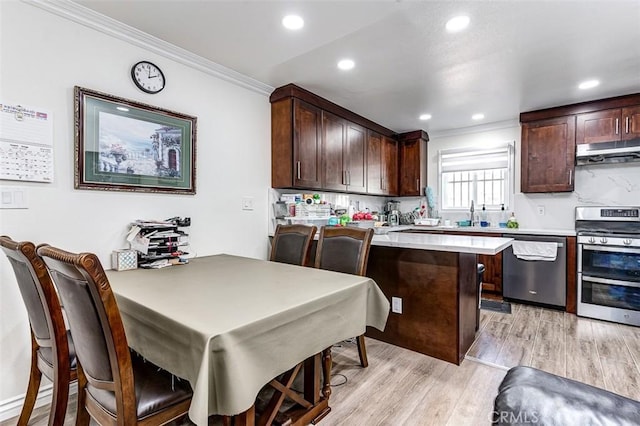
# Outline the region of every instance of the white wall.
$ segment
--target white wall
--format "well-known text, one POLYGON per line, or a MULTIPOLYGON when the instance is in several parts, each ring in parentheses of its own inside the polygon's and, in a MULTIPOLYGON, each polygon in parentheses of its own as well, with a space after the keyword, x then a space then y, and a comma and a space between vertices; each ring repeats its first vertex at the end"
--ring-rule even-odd
MULTIPOLYGON (((520 166, 521 140, 520 125, 514 124, 493 130, 481 130, 431 138, 428 144, 428 184, 436 191, 438 183, 438 151, 442 149, 485 146, 512 141, 516 141, 515 164, 515 192, 514 209, 521 228, 540 229, 574 229, 575 207, 587 205, 610 205, 615 206, 640 205, 640 162, 615 165, 578 166, 575 172, 575 192, 563 193, 526 194, 520 192, 520 166), (537 206, 544 206, 545 215, 538 215, 537 206)), ((455 220, 462 219, 461 215, 441 213, 443 217, 455 220)))
MULTIPOLYGON (((266 259, 267 249, 267 201, 270 184, 270 108, 267 96, 216 78, 138 47, 22 2, 0 1, 0 35, 1 51, 0 100, 53 110, 55 167, 55 180, 51 184, 2 181, 0 185, 26 188, 30 207, 25 210, 0 210, 0 234, 37 243, 45 242, 73 251, 91 251, 98 255, 106 268, 110 267, 110 254, 113 249, 126 247, 124 236, 130 222, 136 219, 164 219, 175 216, 192 217, 191 250, 201 256, 223 252, 266 259), (197 116, 197 194, 193 196, 74 190, 74 166, 73 89, 75 85, 197 116), (161 66, 167 80, 167 87, 157 95, 148 95, 136 89, 129 76, 131 66, 143 58, 161 66), (241 211, 241 196, 254 196, 255 211, 241 211)), ((8 260, 0 255, 0 407, 24 394, 29 374, 30 343, 27 316, 8 260)))

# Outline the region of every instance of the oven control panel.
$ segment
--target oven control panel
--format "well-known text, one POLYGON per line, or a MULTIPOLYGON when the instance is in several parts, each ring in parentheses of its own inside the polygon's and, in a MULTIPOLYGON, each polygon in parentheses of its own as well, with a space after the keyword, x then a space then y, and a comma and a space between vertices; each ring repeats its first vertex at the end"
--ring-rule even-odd
POLYGON ((600 209, 600 216, 603 218, 640 218, 640 209, 614 209, 608 208, 610 209, 600 209))

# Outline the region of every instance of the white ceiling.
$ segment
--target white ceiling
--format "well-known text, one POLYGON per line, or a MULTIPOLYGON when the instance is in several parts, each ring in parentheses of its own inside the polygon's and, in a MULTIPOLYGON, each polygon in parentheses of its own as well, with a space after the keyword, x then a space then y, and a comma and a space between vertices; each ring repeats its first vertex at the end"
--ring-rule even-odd
POLYGON ((75 0, 81 5, 273 87, 294 83, 397 132, 421 129, 435 133, 487 123, 516 120, 520 112, 632 93, 640 93, 640 0, 550 1, 223 1, 75 0), (447 20, 462 13, 472 18, 468 30, 455 34, 446 33, 444 26, 447 20), (283 29, 281 18, 288 13, 300 14, 305 20, 305 27, 297 33, 283 29), (338 70, 335 63, 345 57, 353 58, 357 66, 348 72, 338 70), (587 91, 577 89, 578 82, 593 78, 601 80, 601 86, 587 91), (471 115, 480 112, 486 115, 482 122, 471 121, 471 115), (418 116, 423 113, 433 114, 431 121, 419 121, 418 116))

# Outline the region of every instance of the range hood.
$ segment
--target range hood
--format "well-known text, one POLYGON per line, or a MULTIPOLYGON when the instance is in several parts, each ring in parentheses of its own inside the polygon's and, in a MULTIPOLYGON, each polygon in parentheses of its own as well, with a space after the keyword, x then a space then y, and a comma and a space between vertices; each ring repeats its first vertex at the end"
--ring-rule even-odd
POLYGON ((602 164, 619 163, 635 161, 640 161, 640 138, 631 140, 607 142, 590 144, 578 144, 576 151, 576 165, 587 165, 602 164))

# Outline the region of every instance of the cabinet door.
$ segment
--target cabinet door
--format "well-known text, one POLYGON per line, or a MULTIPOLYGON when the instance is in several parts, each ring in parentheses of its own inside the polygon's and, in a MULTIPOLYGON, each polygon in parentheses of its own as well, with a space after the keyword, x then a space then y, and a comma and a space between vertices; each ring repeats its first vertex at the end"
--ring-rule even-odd
POLYGON ((406 141, 401 143, 399 148, 400 162, 400 167, 399 196, 417 196, 421 195, 420 189, 422 184, 421 179, 421 171, 422 163, 421 158, 422 154, 421 139, 406 141))
POLYGON ((323 173, 322 180, 324 189, 329 189, 342 191, 346 191, 347 187, 347 177, 346 162, 344 157, 345 147, 345 141, 347 130, 347 123, 344 119, 323 110, 322 117, 322 169, 323 173))
POLYGON ((608 110, 598 111, 589 113, 577 114, 576 144, 588 144, 621 140, 621 109, 610 109, 608 110))
POLYGON ((563 117, 522 124, 521 171, 521 192, 526 193, 559 192, 573 192, 574 184, 573 176, 575 167, 575 116, 563 117))
POLYGON ((640 138, 640 106, 622 108, 622 122, 621 126, 622 130, 622 140, 628 140, 638 138, 640 138))
POLYGON ((384 189, 383 162, 383 158, 382 135, 372 131, 368 131, 367 146, 367 193, 372 194, 384 195, 385 193, 384 189))
POLYGON ((367 169, 366 158, 366 134, 364 128, 354 123, 347 122, 346 129, 346 140, 344 157, 346 165, 347 190, 351 192, 357 192, 366 193, 367 176, 366 173, 367 169))
POLYGON ((294 101, 294 120, 293 157, 294 177, 293 181, 294 187, 307 188, 321 188, 320 162, 321 156, 321 141, 320 137, 321 119, 321 109, 296 99, 294 101))
POLYGON ((382 137, 382 173, 384 194, 389 195, 397 195, 398 191, 398 175, 397 171, 398 167, 398 142, 388 137, 382 137))

